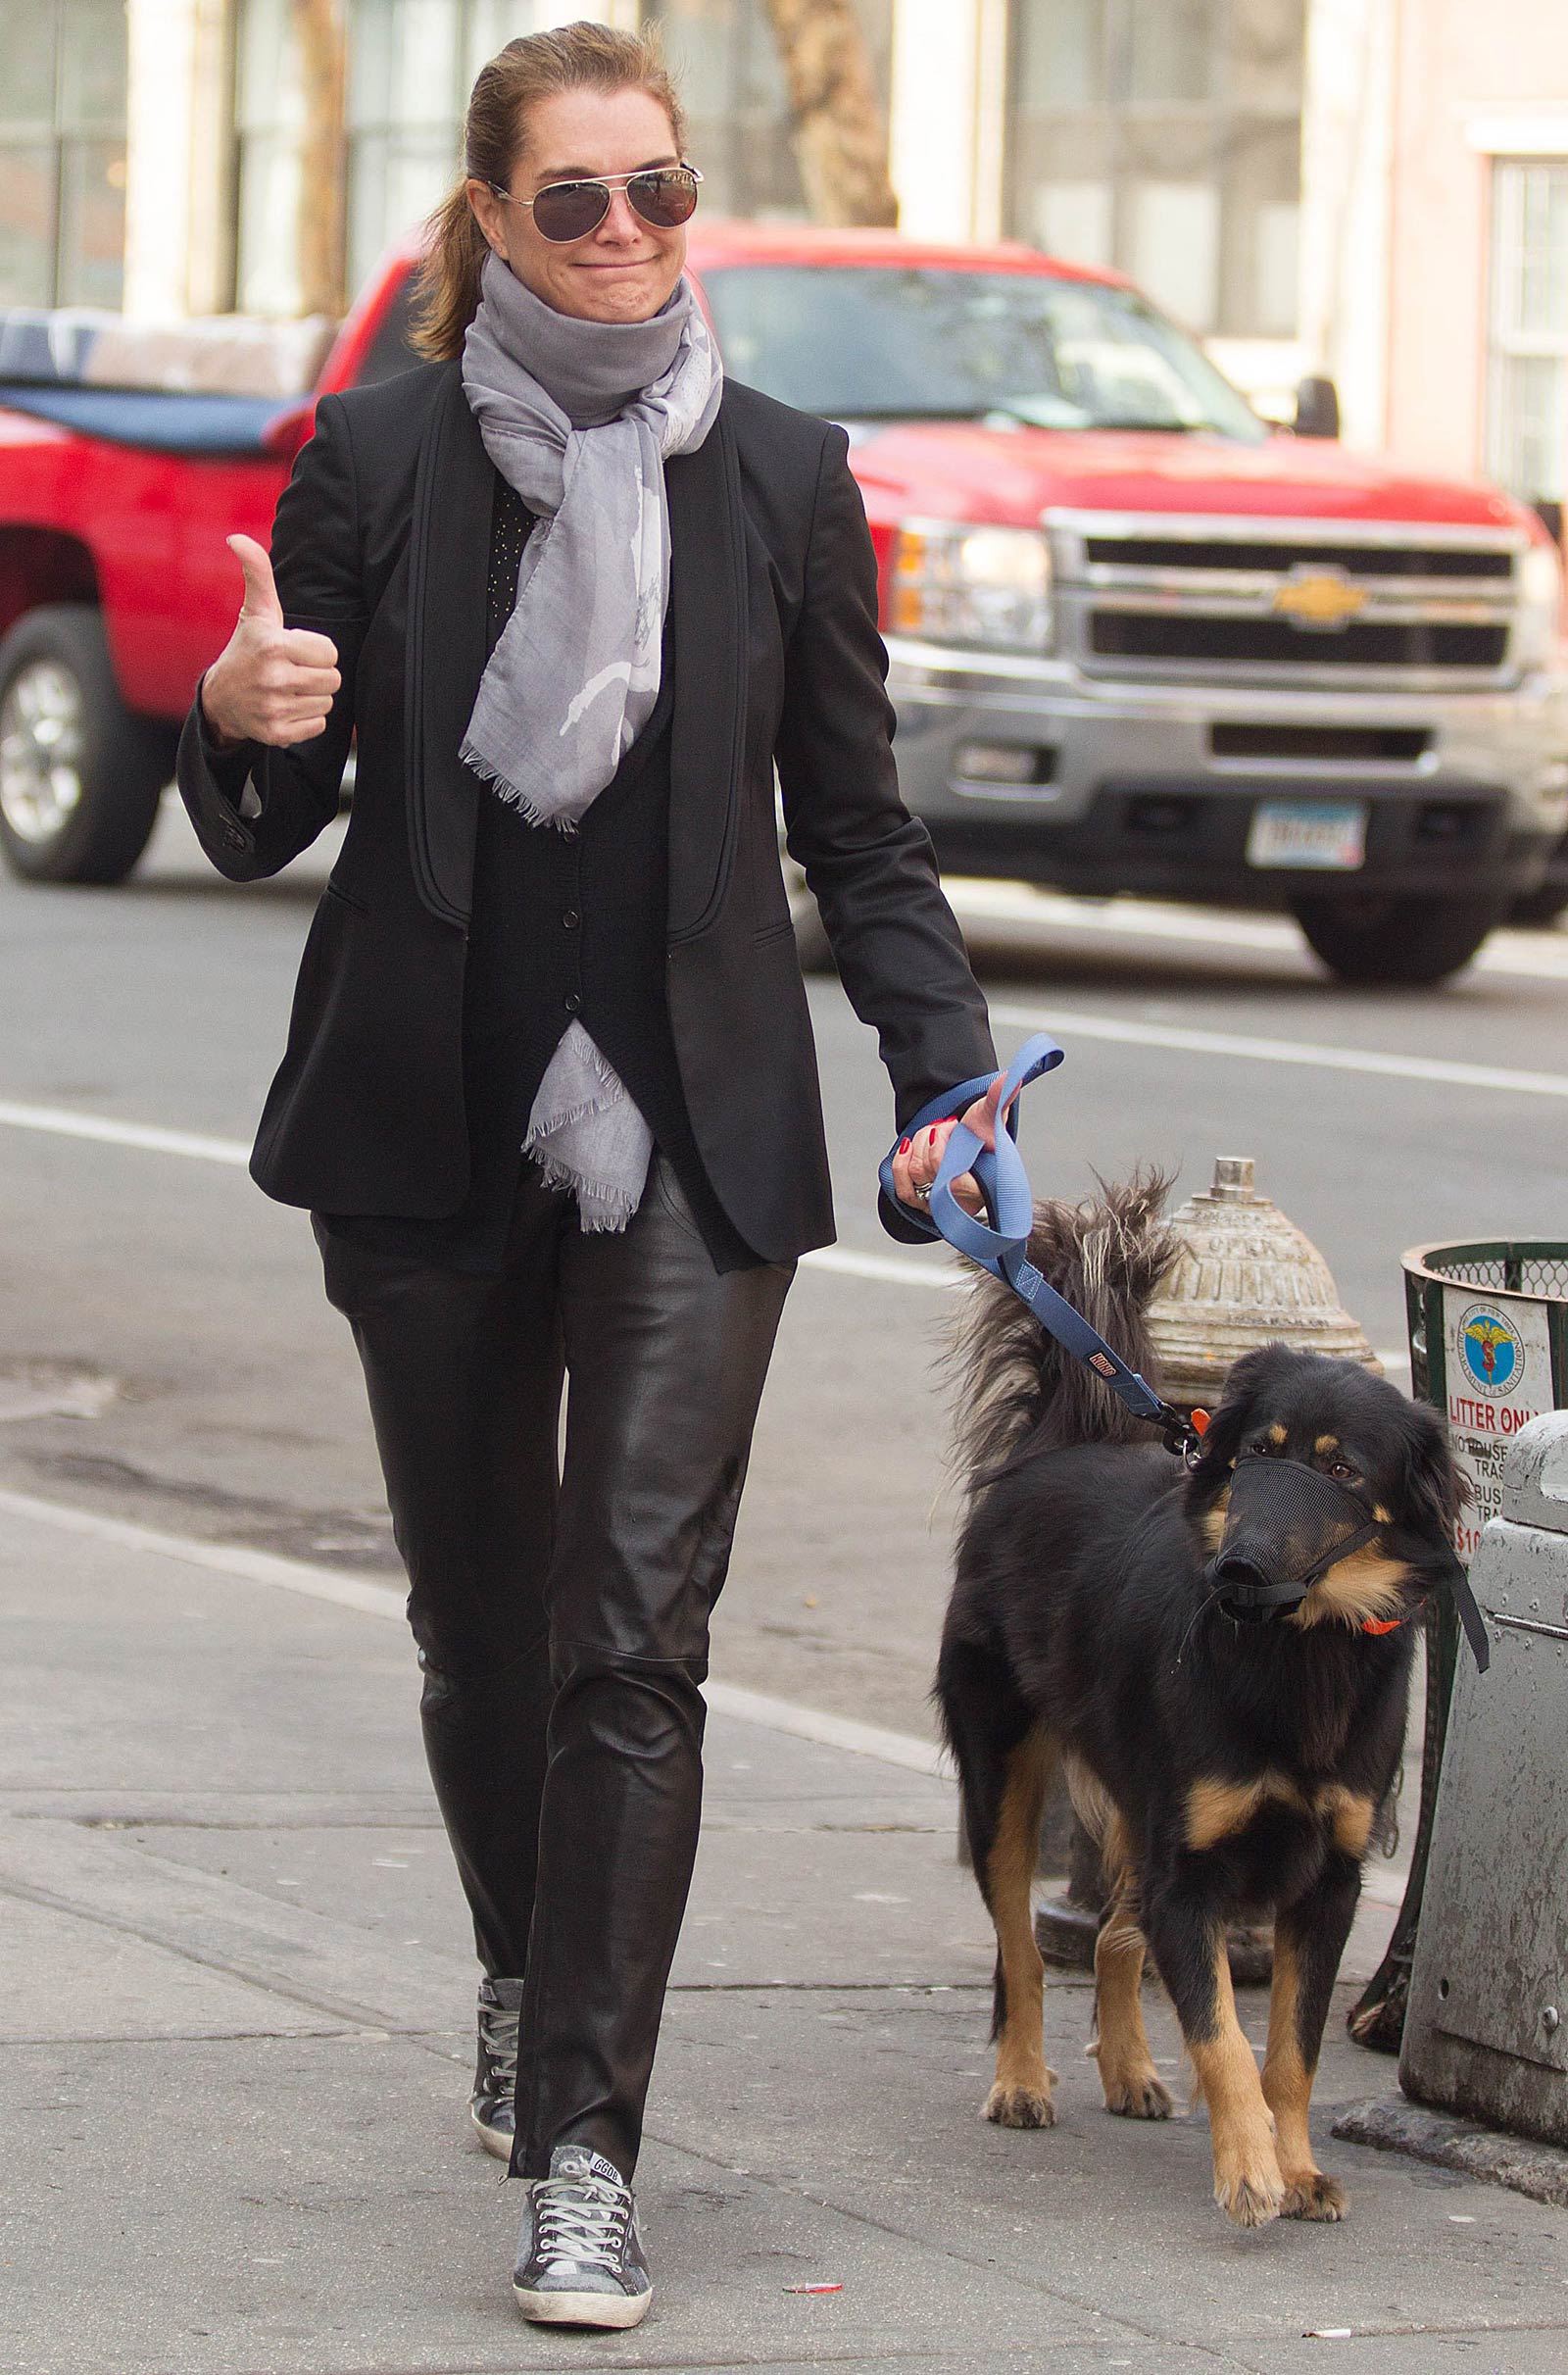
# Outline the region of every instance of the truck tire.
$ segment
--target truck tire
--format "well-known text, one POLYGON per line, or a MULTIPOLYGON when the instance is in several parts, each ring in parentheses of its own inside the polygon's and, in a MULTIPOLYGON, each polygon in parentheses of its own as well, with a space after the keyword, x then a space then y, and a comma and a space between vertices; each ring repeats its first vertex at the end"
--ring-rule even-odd
POLYGON ((120 697, 100 612, 94 607, 60 604, 27 612, 0 643, 0 847, 11 869, 24 880, 106 885, 122 881, 132 871, 154 828, 162 790, 172 775, 176 738, 173 727, 131 714, 120 697))
POLYGON ((1295 904, 1294 914, 1312 952, 1341 981, 1365 986, 1428 986, 1446 979, 1466 965, 1506 912, 1506 903, 1471 899, 1392 895, 1352 901, 1303 897, 1295 904))
POLYGON ((1534 928, 1546 928, 1556 923, 1568 910, 1568 890, 1559 883, 1546 883, 1515 900, 1510 911, 1509 920, 1519 925, 1534 928))
POLYGON ((1542 882, 1533 889, 1516 897, 1509 911, 1509 920, 1520 925, 1541 928, 1552 926, 1568 910, 1568 835, 1564 835, 1553 851, 1546 874, 1542 882))

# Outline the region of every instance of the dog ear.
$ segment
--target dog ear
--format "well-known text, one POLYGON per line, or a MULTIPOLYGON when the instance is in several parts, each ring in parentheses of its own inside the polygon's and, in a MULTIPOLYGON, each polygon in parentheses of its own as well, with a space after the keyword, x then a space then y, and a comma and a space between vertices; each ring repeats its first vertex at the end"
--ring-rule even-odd
POLYGON ((1475 1500, 1474 1486, 1453 1460, 1445 1422, 1437 1412, 1418 1403, 1406 1406, 1405 1491, 1411 1522, 1421 1530, 1450 1538, 1460 1510, 1475 1500))
POLYGON ((1242 1443, 1253 1420, 1257 1395, 1273 1366, 1273 1347, 1261 1347, 1243 1356, 1232 1366, 1227 1375, 1223 1397, 1211 1417, 1193 1473, 1200 1486, 1217 1490, 1227 1479, 1242 1443))

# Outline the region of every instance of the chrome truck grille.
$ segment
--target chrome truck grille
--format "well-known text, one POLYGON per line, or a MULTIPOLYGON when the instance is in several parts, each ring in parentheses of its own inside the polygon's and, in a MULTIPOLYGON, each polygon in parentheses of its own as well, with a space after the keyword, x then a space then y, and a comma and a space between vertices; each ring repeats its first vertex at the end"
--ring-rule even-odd
POLYGON ((1119 678, 1178 678, 1332 687, 1482 688, 1507 681, 1522 534, 1508 529, 1385 527, 1344 522, 1126 515, 1056 511, 1046 515, 1055 569, 1060 640, 1089 674, 1119 678))

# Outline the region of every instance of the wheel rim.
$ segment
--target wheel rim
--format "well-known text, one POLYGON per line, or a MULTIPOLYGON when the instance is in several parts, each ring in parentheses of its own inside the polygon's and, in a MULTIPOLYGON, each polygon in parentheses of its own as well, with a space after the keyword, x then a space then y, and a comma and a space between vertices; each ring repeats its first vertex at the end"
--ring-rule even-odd
POLYGON ((0 814, 19 841, 40 846, 58 837, 82 802, 83 706, 79 687, 71 672, 54 661, 43 659, 25 665, 10 682, 0 703, 0 814))

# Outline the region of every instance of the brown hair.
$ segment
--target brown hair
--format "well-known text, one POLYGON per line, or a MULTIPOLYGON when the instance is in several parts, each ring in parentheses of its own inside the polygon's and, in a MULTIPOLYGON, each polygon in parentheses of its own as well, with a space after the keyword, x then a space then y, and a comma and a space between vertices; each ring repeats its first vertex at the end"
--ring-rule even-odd
POLYGON ((541 99, 583 86, 610 92, 630 88, 646 90, 668 114, 678 152, 684 152, 685 121, 676 90, 654 39, 594 23, 578 23, 512 40, 478 73, 465 123, 465 173, 427 223, 428 249, 416 279, 413 343, 425 356, 446 361, 458 357, 480 301, 480 272, 488 248, 466 194, 469 177, 505 188, 524 151, 527 111, 541 99))

